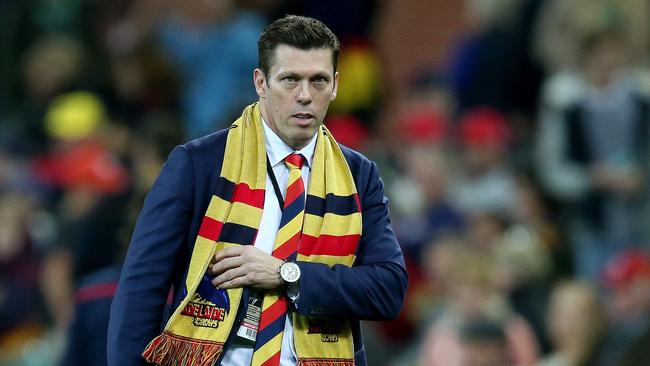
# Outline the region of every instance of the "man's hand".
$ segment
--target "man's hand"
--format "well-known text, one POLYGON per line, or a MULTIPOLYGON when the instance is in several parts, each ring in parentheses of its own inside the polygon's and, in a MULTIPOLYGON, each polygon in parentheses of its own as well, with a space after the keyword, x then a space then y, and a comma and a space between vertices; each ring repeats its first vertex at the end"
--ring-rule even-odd
POLYGON ((213 263, 208 268, 208 273, 216 277, 212 280, 212 284, 219 288, 225 289, 248 286, 261 289, 271 289, 279 287, 282 283, 278 270, 283 261, 268 254, 250 245, 228 247, 216 254, 213 263))

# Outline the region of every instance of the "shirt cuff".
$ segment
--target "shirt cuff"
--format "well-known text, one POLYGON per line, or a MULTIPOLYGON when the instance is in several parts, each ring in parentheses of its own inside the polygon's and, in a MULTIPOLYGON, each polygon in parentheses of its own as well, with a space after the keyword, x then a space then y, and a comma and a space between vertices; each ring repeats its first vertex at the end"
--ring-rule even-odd
POLYGON ((287 287, 286 290, 287 297, 289 298, 297 310, 298 304, 297 306, 297 301, 299 297, 300 293, 300 288, 299 284, 295 284, 287 287))

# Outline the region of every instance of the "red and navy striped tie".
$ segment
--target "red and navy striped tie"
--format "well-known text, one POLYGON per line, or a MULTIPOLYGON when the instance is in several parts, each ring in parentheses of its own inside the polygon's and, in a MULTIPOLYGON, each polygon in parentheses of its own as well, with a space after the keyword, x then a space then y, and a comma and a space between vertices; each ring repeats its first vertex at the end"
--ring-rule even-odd
MULTIPOLYGON (((299 154, 291 154, 285 158, 285 162, 290 171, 281 219, 272 254, 275 258, 291 261, 295 260, 302 231, 305 203, 305 189, 302 177, 302 166, 305 158, 299 154)), ((274 290, 265 292, 259 329, 255 345, 251 366, 276 366, 280 365, 280 359, 283 333, 288 306, 288 299, 281 290, 274 290)))

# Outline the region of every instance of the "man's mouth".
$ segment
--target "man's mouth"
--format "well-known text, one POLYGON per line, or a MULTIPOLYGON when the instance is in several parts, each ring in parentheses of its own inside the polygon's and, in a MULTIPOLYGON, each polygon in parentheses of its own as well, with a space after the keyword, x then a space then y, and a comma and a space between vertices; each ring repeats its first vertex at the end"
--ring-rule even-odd
POLYGON ((310 113, 295 113, 297 114, 293 114, 292 116, 299 119, 307 120, 315 117, 310 113))
POLYGON ((314 120, 314 115, 310 113, 304 112, 306 113, 297 113, 292 115, 293 118, 297 125, 302 127, 306 127, 311 126, 314 120))

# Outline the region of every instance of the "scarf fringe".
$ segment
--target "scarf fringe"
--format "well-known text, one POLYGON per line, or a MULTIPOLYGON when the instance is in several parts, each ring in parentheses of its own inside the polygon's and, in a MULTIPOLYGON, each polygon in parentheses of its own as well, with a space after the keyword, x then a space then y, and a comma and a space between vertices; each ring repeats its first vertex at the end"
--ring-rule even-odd
POLYGON ((162 366, 195 366, 213 366, 216 362, 223 349, 223 344, 203 341, 176 336, 164 330, 163 333, 152 340, 143 353, 143 356, 147 362, 162 366))
POLYGON ((297 366, 354 366, 354 360, 346 359, 333 359, 311 358, 299 358, 297 366))

